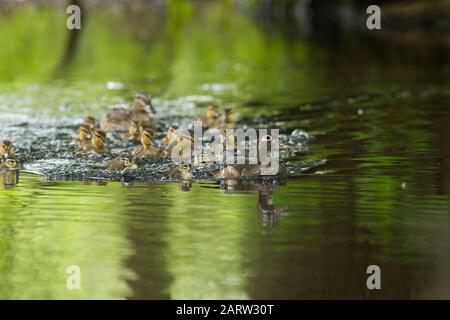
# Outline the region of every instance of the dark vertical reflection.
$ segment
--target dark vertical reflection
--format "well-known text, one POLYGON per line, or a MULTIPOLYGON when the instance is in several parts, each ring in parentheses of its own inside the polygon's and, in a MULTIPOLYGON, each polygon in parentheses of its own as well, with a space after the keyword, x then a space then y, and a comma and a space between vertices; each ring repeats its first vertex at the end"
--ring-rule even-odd
POLYGON ((152 184, 146 185, 132 185, 127 187, 127 197, 128 237, 131 244, 134 249, 134 253, 129 257, 125 263, 127 267, 133 270, 136 275, 136 279, 127 281, 133 293, 127 298, 132 299, 171 299, 168 290, 171 281, 171 277, 167 267, 167 257, 166 253, 168 244, 165 240, 167 231, 167 224, 168 212, 174 199, 168 199, 165 195, 169 186, 152 184), (150 196, 154 199, 159 200, 149 202, 144 200, 150 196))

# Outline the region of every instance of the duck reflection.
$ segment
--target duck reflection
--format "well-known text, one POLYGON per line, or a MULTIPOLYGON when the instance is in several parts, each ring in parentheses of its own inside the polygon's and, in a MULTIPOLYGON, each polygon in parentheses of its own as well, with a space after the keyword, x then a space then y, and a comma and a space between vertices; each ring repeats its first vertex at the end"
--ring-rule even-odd
POLYGON ((258 216, 261 222, 264 227, 271 227, 277 224, 284 217, 288 215, 288 205, 280 206, 275 206, 273 201, 274 195, 274 190, 272 186, 268 186, 259 191, 258 197, 257 208, 258 216))
POLYGON ((5 171, 1 171, 0 176, 1 184, 3 184, 4 188, 11 188, 15 186, 19 183, 19 170, 9 170, 5 171))
POLYGON ((274 205, 274 193, 278 190, 280 185, 285 183, 284 181, 276 180, 269 180, 259 181, 243 179, 225 179, 220 181, 220 187, 226 194, 232 194, 253 193, 258 192, 257 209, 258 217, 263 227, 271 227, 275 225, 285 217, 288 213, 289 205, 277 206, 274 205))

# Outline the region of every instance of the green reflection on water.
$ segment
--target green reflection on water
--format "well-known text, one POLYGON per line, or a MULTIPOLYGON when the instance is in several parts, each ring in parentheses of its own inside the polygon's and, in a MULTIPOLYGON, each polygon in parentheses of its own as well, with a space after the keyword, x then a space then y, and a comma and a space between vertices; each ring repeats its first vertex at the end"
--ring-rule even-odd
POLYGON ((44 182, 39 178, 24 175, 17 187, 0 191, 0 207, 1 217, 0 230, 1 238, 0 243, 1 249, 0 269, 1 277, 0 296, 4 299, 78 299, 83 298, 98 299, 102 298, 115 299, 124 297, 131 292, 124 279, 132 279, 134 275, 132 271, 124 269, 121 262, 133 253, 127 240, 123 210, 119 204, 123 195, 120 184, 111 184, 104 188, 80 183, 62 183, 44 182), (81 269, 81 290, 70 290, 66 288, 67 268, 71 265, 78 265, 81 269), (107 192, 99 199, 98 195, 103 191, 107 192))

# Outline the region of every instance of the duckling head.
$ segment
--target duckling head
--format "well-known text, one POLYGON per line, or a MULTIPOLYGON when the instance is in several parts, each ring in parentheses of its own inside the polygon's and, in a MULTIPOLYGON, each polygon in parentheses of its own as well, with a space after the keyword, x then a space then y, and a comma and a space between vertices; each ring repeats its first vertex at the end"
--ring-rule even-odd
POLYGON ((84 119, 83 124, 84 125, 85 125, 90 129, 91 129, 95 128, 96 122, 95 118, 91 116, 88 116, 84 119))
POLYGON ((15 149, 12 143, 8 140, 4 140, 1 142, 0 149, 0 157, 4 157, 3 156, 6 158, 13 157, 15 154, 15 149))
POLYGON ((126 168, 133 169, 137 169, 138 167, 136 163, 135 164, 134 159, 130 159, 130 157, 126 156, 122 156, 120 159, 120 160, 125 167, 126 168))
POLYGON ((190 180, 192 180, 193 176, 191 172, 191 168, 190 167, 188 164, 180 164, 179 169, 179 170, 181 174, 181 179, 185 181, 190 180))
POLYGON ((5 165, 8 170, 14 170, 18 168, 18 164, 16 160, 12 158, 7 158, 5 161, 5 165))
POLYGON ((106 141, 106 133, 102 130, 96 130, 93 132, 92 139, 92 145, 97 148, 99 148, 103 147, 106 141))
POLYGON ((207 114, 206 115, 208 119, 217 119, 219 116, 220 115, 218 110, 219 110, 218 106, 214 104, 213 105, 209 105, 207 110, 207 114))
POLYGON ((143 128, 143 130, 141 136, 141 142, 144 147, 144 148, 150 146, 153 140, 153 138, 154 134, 152 129, 150 128, 143 128))
POLYGON ((137 136, 142 130, 142 126, 140 122, 138 121, 133 121, 130 123, 129 130, 129 135, 132 136, 137 136))
POLYGON ((172 139, 173 136, 175 132, 178 128, 178 126, 173 124, 168 128, 167 135, 167 137, 169 140, 172 139))
POLYGON ((187 144, 185 145, 189 144, 193 145, 194 144, 194 140, 193 136, 189 133, 185 132, 187 133, 182 134, 178 139, 178 144, 182 145, 187 144))
POLYGON ((84 124, 81 124, 78 130, 79 140, 82 141, 87 141, 89 140, 90 128, 88 125, 84 124))
POLYGON ((232 108, 226 108, 225 111, 225 122, 228 123, 235 123, 236 121, 236 114, 232 108))
POLYGON ((144 92, 139 92, 135 94, 133 105, 133 109, 136 111, 143 111, 148 112, 147 109, 148 107, 152 113, 156 113, 156 112, 152 104, 151 97, 150 93, 144 92))

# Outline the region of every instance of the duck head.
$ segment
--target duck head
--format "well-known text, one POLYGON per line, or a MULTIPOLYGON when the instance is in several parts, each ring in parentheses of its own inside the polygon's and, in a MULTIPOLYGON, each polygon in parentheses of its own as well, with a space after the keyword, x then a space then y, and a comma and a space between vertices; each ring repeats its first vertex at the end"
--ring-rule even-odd
POLYGON ((150 128, 143 128, 143 130, 141 136, 141 144, 142 144, 144 148, 148 148, 151 144, 153 140, 154 134, 153 130, 150 128))
POLYGON ((15 149, 12 143, 8 140, 3 140, 0 145, 0 158, 2 157, 9 158, 14 156, 15 154, 15 149))
POLYGON ((94 129, 96 124, 96 120, 95 118, 91 116, 88 116, 84 119, 83 124, 83 125, 87 126, 90 129, 94 129))
POLYGON ((219 110, 218 106, 213 104, 214 105, 209 105, 207 110, 206 117, 209 119, 216 119, 220 116, 219 111, 219 110))
POLYGON ((133 109, 134 110, 140 112, 144 111, 148 113, 149 109, 152 113, 156 113, 156 112, 152 104, 151 97, 150 93, 144 92, 139 92, 135 94, 135 95, 132 107, 133 109))
POLYGON ((129 130, 129 135, 132 136, 139 136, 140 132, 141 134, 143 129, 141 123, 138 121, 133 121, 130 123, 129 130))
POLYGON ((77 131, 78 132, 79 140, 82 141, 88 141, 91 129, 88 125, 84 124, 82 124, 77 131))
POLYGON ((235 123, 237 119, 236 114, 232 108, 226 108, 225 111, 225 122, 228 123, 235 123))
POLYGON ((173 137, 175 132, 178 128, 178 126, 176 125, 172 125, 168 128, 167 133, 167 135, 166 136, 169 141, 171 141, 173 137))
POLYGON ((18 169, 19 165, 17 161, 13 158, 7 158, 5 161, 5 167, 9 170, 14 170, 18 169))
POLYGON ((106 133, 102 130, 95 130, 92 135, 91 144, 96 148, 102 148, 104 145, 106 141, 106 133))

